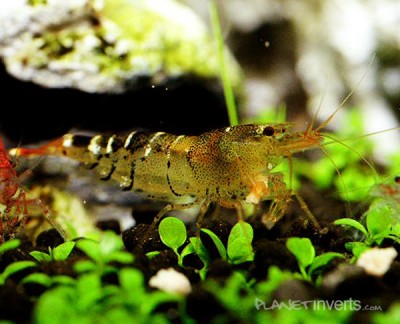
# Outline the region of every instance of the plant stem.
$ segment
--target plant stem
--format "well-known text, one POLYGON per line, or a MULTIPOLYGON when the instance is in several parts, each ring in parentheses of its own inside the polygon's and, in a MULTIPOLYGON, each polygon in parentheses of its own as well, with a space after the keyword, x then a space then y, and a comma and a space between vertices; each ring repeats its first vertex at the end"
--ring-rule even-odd
POLYGON ((214 0, 210 0, 209 5, 210 17, 214 35, 217 45, 217 54, 221 69, 221 79, 223 87, 224 95, 227 107, 229 120, 231 126, 239 124, 235 100, 229 76, 230 75, 228 69, 226 62, 226 54, 225 49, 217 7, 214 0))

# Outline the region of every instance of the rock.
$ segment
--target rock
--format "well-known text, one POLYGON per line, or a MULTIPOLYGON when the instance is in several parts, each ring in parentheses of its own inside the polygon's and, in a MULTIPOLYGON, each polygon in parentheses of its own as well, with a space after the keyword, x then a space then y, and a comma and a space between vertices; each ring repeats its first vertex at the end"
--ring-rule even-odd
MULTIPOLYGON (((5 0, 2 4, 2 11, 0 15, 0 56, 4 61, 7 71, 18 79, 28 80, 46 87, 66 87, 79 89, 87 92, 106 93, 119 93, 124 92, 135 84, 140 84, 141 79, 150 77, 153 87, 161 84, 168 78, 174 78, 184 75, 194 75, 200 78, 220 78, 220 69, 214 39, 202 21, 187 7, 174 0, 68 0, 64 1, 52 0, 45 1, 13 0, 5 0)), ((232 82, 235 88, 239 88, 240 78, 239 68, 232 56, 227 51, 227 61, 230 68, 232 82)))

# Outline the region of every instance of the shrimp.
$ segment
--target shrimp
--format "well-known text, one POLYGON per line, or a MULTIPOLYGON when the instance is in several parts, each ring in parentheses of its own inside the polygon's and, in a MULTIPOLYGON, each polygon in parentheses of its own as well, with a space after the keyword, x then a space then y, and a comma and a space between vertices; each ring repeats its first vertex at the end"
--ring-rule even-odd
POLYGON ((0 243, 4 242, 5 240, 13 237, 17 229, 18 228, 26 223, 27 207, 27 201, 25 191, 20 185, 19 178, 14 168, 14 166, 7 153, 4 146, 3 140, 0 137, 0 203, 2 207, 0 223, 0 243))
POLYGON ((22 187, 18 176, 13 164, 6 152, 3 141, 0 137, 0 205, 2 206, 0 224, 0 243, 4 242, 4 241, 13 237, 18 229, 27 223, 28 205, 29 201, 27 200, 25 191, 22 187))
POLYGON ((240 219, 242 219, 242 203, 250 203, 256 205, 265 200, 272 200, 270 211, 262 220, 269 228, 276 223, 284 214, 293 193, 288 189, 281 173, 274 172, 274 168, 285 158, 291 159, 294 153, 321 147, 324 138, 320 131, 334 115, 318 127, 312 130, 312 125, 304 132, 291 132, 292 123, 275 123, 260 125, 253 124, 232 126, 214 130, 197 136, 174 135, 162 132, 155 133, 136 131, 126 135, 116 135, 106 136, 102 135, 90 136, 79 134, 67 134, 39 148, 18 148, 10 150, 10 155, 21 156, 52 155, 69 157, 96 171, 104 181, 116 180, 122 190, 131 190, 145 197, 168 202, 155 218, 158 219, 170 211, 184 209, 197 205, 201 205, 199 219, 204 215, 210 203, 215 202, 226 208, 235 208, 240 219))
POLYGON ((42 202, 40 199, 28 199, 27 194, 21 183, 21 176, 17 174, 13 163, 5 149, 3 141, 0 136, 0 205, 2 208, 0 211, 0 243, 13 238, 19 230, 23 228, 28 223, 29 207, 39 207, 45 217, 53 227, 55 227, 63 236, 63 232, 55 221, 50 218, 50 212, 42 202))

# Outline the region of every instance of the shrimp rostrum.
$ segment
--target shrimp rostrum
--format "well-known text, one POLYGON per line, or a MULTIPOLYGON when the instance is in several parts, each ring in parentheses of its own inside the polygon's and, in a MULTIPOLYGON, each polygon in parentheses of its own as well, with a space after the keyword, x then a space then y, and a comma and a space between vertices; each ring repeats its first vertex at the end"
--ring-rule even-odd
POLYGON ((277 123, 260 125, 251 124, 228 127, 215 130, 196 136, 174 135, 162 132, 153 133, 140 131, 131 133, 127 135, 91 136, 76 134, 68 134, 39 148, 19 148, 10 150, 11 154, 21 156, 44 155, 56 155, 65 156, 79 161, 90 169, 94 169, 100 176, 102 180, 116 180, 122 190, 132 190, 139 194, 149 198, 169 202, 160 212, 157 217, 161 217, 169 211, 188 208, 197 205, 201 205, 200 214, 204 214, 211 202, 215 202, 226 208, 235 208, 241 218, 242 212, 242 203, 258 204, 265 200, 272 200, 271 208, 267 218, 263 219, 264 223, 270 222, 274 223, 282 217, 292 193, 286 186, 281 173, 274 172, 274 168, 285 158, 290 158, 294 153, 319 147, 324 137, 318 133, 321 126, 313 130, 309 128, 304 132, 290 132, 291 123, 277 123))

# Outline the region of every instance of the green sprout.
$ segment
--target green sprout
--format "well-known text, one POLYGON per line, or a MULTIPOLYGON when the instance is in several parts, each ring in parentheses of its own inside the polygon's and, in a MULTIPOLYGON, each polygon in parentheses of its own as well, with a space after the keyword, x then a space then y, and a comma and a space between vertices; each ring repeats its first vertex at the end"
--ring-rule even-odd
MULTIPOLYGON (((202 243, 199 237, 193 237, 189 238, 189 244, 185 246, 185 247, 180 254, 178 250, 184 244, 187 238, 187 234, 185 224, 180 220, 174 217, 165 217, 161 222, 159 226, 159 233, 161 240, 164 244, 172 249, 178 258, 178 263, 180 267, 184 267, 183 262, 184 257, 188 255, 193 253, 197 254, 200 259, 203 263, 203 268, 199 270, 200 277, 204 279, 207 270, 210 262, 210 257, 208 252, 202 243)), ((157 251, 147 253, 147 256, 151 257, 157 253, 157 251)))
POLYGON ((17 239, 13 239, 11 240, 3 242, 5 243, 0 244, 0 256, 6 252, 7 251, 15 249, 20 246, 21 241, 17 239))
POLYGON ((100 242, 88 239, 82 239, 77 242, 77 247, 84 252, 91 259, 77 262, 75 265, 75 270, 80 273, 87 272, 98 272, 102 274, 106 274, 116 272, 117 268, 113 265, 111 263, 115 262, 123 264, 131 264, 133 261, 133 255, 125 251, 122 251, 124 245, 120 236, 111 231, 106 231, 103 236, 100 242))
POLYGON ((254 260, 254 254, 251 243, 253 238, 253 230, 250 224, 243 222, 238 222, 232 229, 228 238, 227 253, 229 262, 233 264, 238 264, 254 260))
POLYGON ((201 278, 203 281, 206 277, 206 274, 210 265, 211 261, 211 258, 209 253, 199 237, 193 237, 189 238, 189 244, 183 249, 181 257, 181 261, 186 256, 190 254, 195 253, 203 263, 203 268, 202 268, 198 271, 201 278))
POLYGON ((399 322, 400 318, 400 302, 396 301, 398 302, 394 302, 386 312, 376 312, 373 314, 372 323, 376 324, 380 324, 393 323, 399 322))
POLYGON ((47 288, 49 288, 53 286, 62 285, 72 285, 75 283, 75 279, 69 276, 62 275, 50 276, 44 273, 39 272, 35 272, 35 273, 30 274, 23 278, 22 280, 22 284, 35 284, 43 286, 47 288))
POLYGON ((184 223, 180 220, 174 217, 167 217, 162 220, 159 226, 159 233, 161 240, 164 244, 172 249, 177 256, 179 265, 182 266, 182 257, 178 250, 185 242, 187 238, 186 228, 184 223))
MULTIPOLYGON (((23 270, 37 266, 36 265, 36 263, 32 261, 17 261, 8 265, 0 275, 0 285, 4 285, 5 282, 7 278, 16 273, 23 270)), ((20 246, 21 241, 17 239, 13 239, 0 244, 0 256, 1 256, 6 252, 15 249, 20 246)))
POLYGON ((60 261, 64 261, 68 258, 74 247, 76 243, 72 241, 70 241, 61 244, 54 248, 49 247, 49 252, 48 254, 43 252, 38 251, 34 251, 30 252, 30 255, 40 262, 60 261))
POLYGON ((380 246, 384 239, 390 239, 400 244, 400 224, 392 217, 393 213, 393 206, 390 204, 386 204, 385 201, 378 199, 373 202, 370 207, 365 216, 366 226, 365 226, 356 220, 348 218, 337 219, 334 223, 336 225, 342 225, 354 228, 363 234, 361 241, 351 242, 347 242, 345 245, 346 249, 352 252, 354 256, 353 262, 369 247, 376 245, 380 246))
POLYGON ((250 261, 254 260, 254 254, 253 249, 251 244, 253 237, 253 230, 250 224, 243 222, 239 222, 233 226, 233 227, 228 238, 227 250, 222 242, 215 233, 208 229, 201 229, 201 231, 207 234, 211 238, 217 249, 222 259, 232 264, 239 264, 250 261))
MULTIPOLYGON (((211 262, 211 258, 209 253, 199 237, 190 237, 188 243, 179 254, 179 248, 181 248, 187 239, 186 227, 182 221, 174 217, 167 217, 162 220, 159 226, 159 234, 161 239, 164 244, 172 249, 177 256, 179 266, 184 267, 183 262, 184 257, 190 254, 195 254, 199 257, 203 264, 203 268, 199 270, 200 277, 204 279, 207 271, 211 262)), ((232 229, 228 238, 227 249, 217 235, 208 229, 201 229, 201 231, 208 235, 215 245, 222 259, 232 264, 238 264, 254 260, 254 253, 252 248, 253 230, 249 224, 244 222, 238 222, 232 229)), ((156 251, 146 254, 150 257, 154 255, 156 251)))
MULTIPOLYGON (((320 272, 321 268, 327 266, 330 261, 335 258, 345 258, 342 254, 335 252, 327 252, 318 256, 315 256, 315 249, 310 240, 307 238, 292 237, 287 240, 286 245, 289 251, 296 257, 301 274, 304 279, 311 282, 313 277, 320 272)), ((316 278, 318 283, 321 277, 316 278)))
POLYGON ((23 261, 17 261, 10 264, 6 267, 2 273, 0 273, 0 285, 4 285, 5 282, 7 278, 16 273, 29 268, 36 267, 37 265, 36 263, 32 261, 25 260, 23 261))
POLYGON ((155 291, 147 292, 144 283, 144 279, 142 274, 139 270, 131 268, 123 268, 118 273, 119 285, 104 284, 101 279, 98 273, 93 272, 82 274, 74 281, 46 291, 39 299, 35 308, 34 318, 36 323, 93 323, 97 322, 104 323, 168 323, 165 315, 156 313, 155 309, 165 303, 180 303, 184 297, 174 294, 172 294, 161 291, 155 291))

